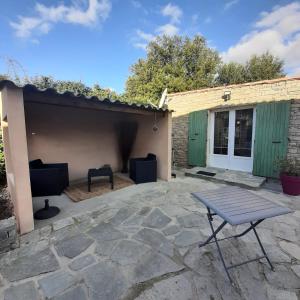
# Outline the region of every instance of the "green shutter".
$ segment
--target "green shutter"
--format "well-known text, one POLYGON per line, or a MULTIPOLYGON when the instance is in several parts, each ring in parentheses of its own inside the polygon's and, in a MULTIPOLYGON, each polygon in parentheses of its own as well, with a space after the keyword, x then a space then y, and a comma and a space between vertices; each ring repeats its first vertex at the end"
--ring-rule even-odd
POLYGON ((254 157, 253 174, 255 175, 276 178, 278 178, 279 173, 278 166, 276 162, 279 159, 285 158, 287 152, 289 120, 290 112, 290 101, 280 101, 282 102, 262 103, 257 105, 256 114, 255 142, 254 149, 254 157))
POLYGON ((189 165, 196 166, 206 166, 206 155, 207 133, 208 111, 206 110, 199 111, 193 112, 189 114, 189 127, 188 150, 188 161, 189 165))

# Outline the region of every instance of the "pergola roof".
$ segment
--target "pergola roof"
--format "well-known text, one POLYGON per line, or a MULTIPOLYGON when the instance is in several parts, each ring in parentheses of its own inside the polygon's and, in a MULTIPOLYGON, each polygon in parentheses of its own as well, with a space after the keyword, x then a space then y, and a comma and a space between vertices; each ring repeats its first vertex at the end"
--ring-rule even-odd
POLYGON ((166 108, 158 108, 154 106, 149 104, 135 103, 124 102, 119 100, 114 100, 106 98, 102 99, 95 96, 88 96, 81 94, 77 94, 70 91, 60 92, 53 88, 49 88, 41 89, 36 86, 32 84, 19 85, 14 82, 10 80, 0 80, 0 91, 5 87, 15 88, 19 88, 23 89, 24 97, 24 102, 36 102, 52 104, 57 105, 64 105, 78 107, 84 107, 91 106, 88 108, 103 109, 105 106, 108 111, 110 107, 112 111, 113 110, 124 111, 132 110, 150 112, 167 112, 170 111, 166 108), (36 97, 40 95, 43 95, 45 99, 53 98, 57 99, 51 103, 48 101, 38 101, 36 97))

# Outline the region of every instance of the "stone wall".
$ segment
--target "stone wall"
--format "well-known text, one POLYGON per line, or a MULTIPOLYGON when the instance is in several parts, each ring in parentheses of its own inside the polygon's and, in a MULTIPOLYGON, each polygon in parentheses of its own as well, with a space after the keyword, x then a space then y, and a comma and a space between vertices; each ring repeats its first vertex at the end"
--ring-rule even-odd
MULTIPOLYGON (((300 77, 298 78, 285 78, 235 85, 227 86, 170 94, 168 96, 168 107, 174 111, 172 115, 173 131, 172 131, 174 154, 174 161, 176 166, 187 167, 188 135, 188 116, 190 112, 207 109, 226 108, 253 105, 257 103, 264 102, 278 101, 296 99, 300 99, 300 77), (225 91, 231 91, 231 97, 229 101, 224 101, 223 96, 225 91)), ((300 120, 299 111, 299 101, 294 100, 292 104, 289 135, 290 141, 288 149, 289 156, 296 155, 299 157, 299 125, 300 120)))
POLYGON ((300 99, 296 100, 292 100, 291 107, 290 119, 289 128, 289 134, 288 153, 288 157, 292 158, 296 157, 296 158, 300 159, 300 99))
POLYGON ((0 221, 0 254, 4 252, 8 251, 16 247, 17 238, 16 225, 15 217, 10 217, 12 218, 5 219, 0 221))
POLYGON ((188 145, 188 115, 182 115, 184 116, 179 116, 172 119, 172 140, 173 156, 172 160, 174 165, 180 167, 184 167, 188 165, 187 159, 188 145))

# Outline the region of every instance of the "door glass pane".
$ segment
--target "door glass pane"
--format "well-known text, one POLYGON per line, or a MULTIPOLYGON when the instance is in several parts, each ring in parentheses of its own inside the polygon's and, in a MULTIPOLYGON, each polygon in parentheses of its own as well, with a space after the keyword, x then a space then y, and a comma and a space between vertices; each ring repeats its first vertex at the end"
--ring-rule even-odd
POLYGON ((245 109, 243 110, 236 110, 235 131, 234 155, 237 156, 251 157, 252 139, 253 114, 253 109, 245 109))
POLYGON ((229 118, 229 111, 224 111, 222 112, 215 112, 215 118, 214 139, 214 154, 220 154, 227 155, 228 153, 228 138, 229 118))

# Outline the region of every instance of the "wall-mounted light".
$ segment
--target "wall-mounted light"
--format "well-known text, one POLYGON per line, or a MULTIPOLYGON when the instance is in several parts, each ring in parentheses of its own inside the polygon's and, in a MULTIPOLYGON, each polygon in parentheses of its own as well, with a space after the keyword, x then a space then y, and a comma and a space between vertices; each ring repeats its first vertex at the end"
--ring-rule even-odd
POLYGON ((221 97, 225 100, 223 101, 227 101, 230 100, 231 96, 231 91, 224 91, 224 95, 221 97))
POLYGON ((152 129, 154 132, 158 131, 159 127, 158 129, 157 120, 156 112, 154 112, 154 124, 152 128, 152 129))

